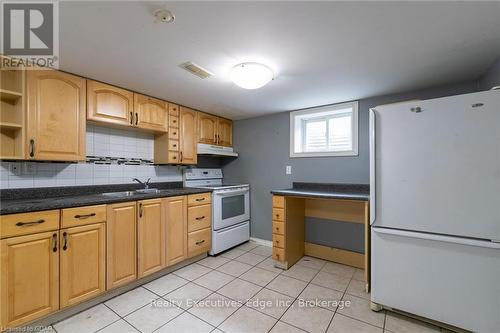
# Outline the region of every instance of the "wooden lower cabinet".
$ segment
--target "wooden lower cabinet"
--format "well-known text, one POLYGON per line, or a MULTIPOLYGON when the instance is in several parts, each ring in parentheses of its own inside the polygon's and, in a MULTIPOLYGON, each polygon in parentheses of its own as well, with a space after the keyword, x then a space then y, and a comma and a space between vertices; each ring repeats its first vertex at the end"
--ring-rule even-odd
POLYGON ((188 233, 188 257, 190 258, 206 252, 210 250, 211 246, 211 228, 202 229, 197 231, 188 233))
POLYGON ((137 246, 136 235, 137 231, 136 216, 136 202, 130 202, 107 205, 106 243, 107 283, 107 289, 111 289, 133 281, 137 278, 137 246))
POLYGON ((172 197, 163 199, 165 213, 166 227, 166 265, 170 266, 180 262, 187 258, 187 196, 180 196, 178 197, 172 197))
POLYGON ((15 327, 49 314, 59 309, 59 252, 57 246, 59 231, 32 234, 27 236, 21 236, 0 240, 0 327, 3 329, 7 327, 15 327))
POLYGON ((149 200, 137 201, 137 218, 138 266, 138 278, 146 276, 162 269, 165 265, 165 215, 162 206, 162 199, 153 199, 149 200))
POLYGON ((99 223, 98 224, 88 225, 63 229, 60 232, 60 308, 72 305, 96 296, 105 291, 105 223, 99 223))

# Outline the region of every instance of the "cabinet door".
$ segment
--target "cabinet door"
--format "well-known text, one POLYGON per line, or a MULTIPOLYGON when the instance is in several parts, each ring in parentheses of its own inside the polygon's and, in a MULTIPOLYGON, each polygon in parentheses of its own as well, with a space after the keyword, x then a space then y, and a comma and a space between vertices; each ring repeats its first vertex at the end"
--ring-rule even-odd
POLYGON ((57 245, 58 237, 58 232, 46 232, 26 236, 22 236, 5 239, 0 241, 0 328, 14 327, 46 315, 59 309, 59 253, 57 245))
POLYGON ((199 135, 198 141, 199 143, 212 144, 216 144, 217 136, 217 128, 218 118, 214 116, 204 113, 199 112, 199 116, 198 125, 198 137, 199 135))
POLYGON ((180 117, 179 122, 180 138, 179 136, 180 144, 180 160, 181 164, 197 164, 197 116, 197 112, 191 109, 180 106, 180 117))
POLYGON ((232 121, 223 118, 219 118, 218 123, 218 140, 217 140, 219 145, 231 147, 233 145, 232 136, 232 121))
POLYGON ((166 229, 166 265, 168 266, 173 265, 184 260, 187 256, 187 200, 186 196, 181 196, 177 197, 172 197, 163 199, 165 213, 166 229))
POLYGON ((164 101, 139 94, 134 93, 134 105, 135 115, 134 113, 135 120, 134 125, 140 128, 162 132, 166 132, 167 130, 168 103, 164 101))
POLYGON ((136 254, 137 249, 136 236, 136 202, 122 203, 107 205, 106 240, 107 256, 107 289, 111 289, 117 287, 135 280, 137 276, 136 254))
POLYGON ((58 71, 46 70, 28 71, 28 107, 27 111, 28 121, 27 146, 28 158, 39 160, 70 161, 85 160, 85 133, 86 129, 85 110, 85 102, 86 90, 85 79, 58 71))
POLYGON ((165 266, 165 223, 164 214, 161 203, 161 199, 148 200, 138 201, 137 223, 138 233, 138 277, 140 278, 155 272, 161 269, 165 266))
POLYGON ((134 124, 133 96, 133 92, 106 84, 90 80, 87 80, 87 119, 92 121, 120 125, 126 125, 130 126, 134 124))
POLYGON ((72 305, 96 296, 105 291, 105 223, 96 224, 69 228, 60 230, 60 302, 61 308, 72 305))

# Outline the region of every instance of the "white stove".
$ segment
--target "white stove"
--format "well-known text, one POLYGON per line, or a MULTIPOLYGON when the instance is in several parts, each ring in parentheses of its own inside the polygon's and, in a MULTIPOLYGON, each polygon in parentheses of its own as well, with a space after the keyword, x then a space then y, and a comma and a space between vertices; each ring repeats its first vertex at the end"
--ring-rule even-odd
POLYGON ((214 255, 240 244, 249 240, 250 236, 250 205, 249 184, 227 184, 223 183, 223 175, 221 169, 212 169, 193 168, 184 170, 184 187, 195 187, 212 189, 212 247, 209 254, 214 255))

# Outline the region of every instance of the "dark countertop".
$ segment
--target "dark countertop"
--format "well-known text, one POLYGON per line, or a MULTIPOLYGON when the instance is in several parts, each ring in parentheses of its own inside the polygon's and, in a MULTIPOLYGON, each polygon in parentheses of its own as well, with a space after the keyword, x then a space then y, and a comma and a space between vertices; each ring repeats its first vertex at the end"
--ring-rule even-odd
POLYGON ((162 192, 145 194, 141 193, 137 193, 133 195, 124 197, 119 197, 103 195, 100 193, 130 191, 141 188, 134 184, 116 185, 85 186, 52 188, 40 188, 16 190, 12 189, 0 191, 0 215, 38 211, 74 207, 132 201, 168 197, 201 193, 212 192, 212 190, 204 188, 186 188, 182 187, 182 183, 177 182, 173 183, 161 183, 151 184, 151 188, 159 188, 162 192))
POLYGON ((369 201, 369 184, 334 184, 312 183, 294 182, 292 188, 288 189, 272 190, 271 193, 276 195, 308 197, 330 199, 340 199, 369 201))

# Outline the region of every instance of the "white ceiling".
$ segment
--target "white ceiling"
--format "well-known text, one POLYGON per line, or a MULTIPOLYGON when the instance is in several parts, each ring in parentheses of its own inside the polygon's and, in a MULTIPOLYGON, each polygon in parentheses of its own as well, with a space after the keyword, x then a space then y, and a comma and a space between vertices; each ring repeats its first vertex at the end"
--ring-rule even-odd
POLYGON ((276 112, 327 104, 473 79, 484 72, 500 54, 500 2, 349 2, 116 2, 60 2, 60 51, 61 69, 93 78, 198 109, 235 119, 240 119, 276 112), (238 88, 228 78, 229 68, 243 61, 260 61, 273 68, 277 78, 263 88, 251 91, 238 88), (202 80, 181 69, 178 64, 191 60, 214 73, 213 78, 202 80), (175 24, 154 23, 153 11, 163 7, 172 10, 176 17, 175 24))

